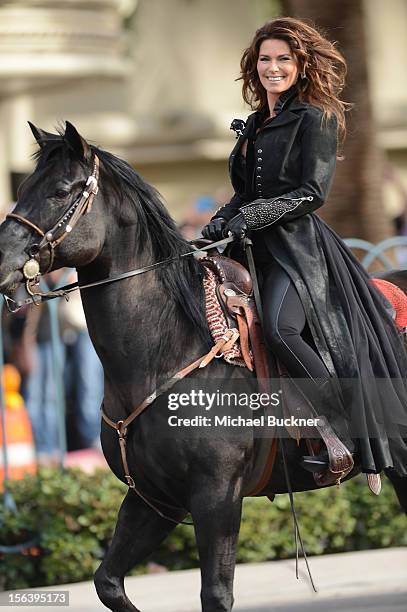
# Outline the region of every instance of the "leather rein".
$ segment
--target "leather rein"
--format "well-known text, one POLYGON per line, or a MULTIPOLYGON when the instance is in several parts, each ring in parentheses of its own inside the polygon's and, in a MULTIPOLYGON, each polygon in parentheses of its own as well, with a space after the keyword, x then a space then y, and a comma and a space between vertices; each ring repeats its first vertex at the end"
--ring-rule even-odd
POLYGON ((80 197, 58 220, 50 230, 44 231, 31 221, 16 213, 9 213, 5 219, 13 219, 37 232, 41 237, 41 242, 31 245, 28 252, 29 258, 25 263, 22 269, 27 292, 31 297, 21 300, 15 300, 5 295, 4 297, 8 311, 14 314, 23 307, 31 304, 38 305, 42 302, 57 298, 65 297, 68 301, 71 292, 95 287, 112 283, 139 275, 176 261, 182 258, 194 255, 198 252, 210 250, 227 244, 233 241, 234 237, 229 237, 200 248, 195 247, 190 251, 143 267, 87 284, 81 285, 77 282, 69 284, 49 292, 34 291, 34 287, 39 285, 40 276, 50 271, 54 261, 54 250, 72 231, 82 215, 91 212, 93 201, 99 190, 99 159, 95 154, 93 171, 86 181, 85 188, 80 197), (49 261, 45 272, 40 272, 40 255, 44 248, 49 248, 49 261))

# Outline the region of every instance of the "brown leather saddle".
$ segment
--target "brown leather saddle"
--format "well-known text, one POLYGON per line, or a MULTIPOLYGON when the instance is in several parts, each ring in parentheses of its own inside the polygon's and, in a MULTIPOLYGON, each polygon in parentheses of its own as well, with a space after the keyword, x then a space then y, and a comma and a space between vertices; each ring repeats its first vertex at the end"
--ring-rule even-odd
MULTIPOLYGON (((216 292, 229 327, 234 329, 237 325, 240 334, 241 350, 247 367, 253 371, 253 365, 260 390, 269 392, 270 376, 267 350, 252 294, 253 284, 249 272, 239 262, 218 254, 203 258, 202 263, 214 272, 218 280, 216 292)), ((354 467, 353 457, 337 436, 325 418, 318 417, 315 434, 315 440, 311 440, 300 428, 287 428, 289 435, 298 441, 305 436, 309 454, 318 454, 322 440, 327 449, 329 458, 329 468, 313 473, 316 484, 321 487, 337 483, 350 474, 354 467)), ((283 417, 299 417, 308 419, 316 416, 306 399, 296 388, 282 364, 278 363, 278 370, 283 391, 283 417)), ((275 437, 265 452, 264 446, 258 454, 254 471, 256 483, 252 478, 251 489, 247 496, 259 495, 270 480, 277 449, 277 440, 275 437), (263 464, 261 470, 259 464, 263 464)))
POLYGON ((218 280, 216 291, 219 303, 222 309, 229 328, 235 328, 237 324, 240 336, 240 346, 245 363, 249 370, 255 370, 257 379, 266 381, 269 377, 269 372, 266 349, 257 312, 252 296, 253 283, 249 273, 243 265, 229 258, 219 255, 215 255, 202 260, 205 265, 214 272, 218 280))

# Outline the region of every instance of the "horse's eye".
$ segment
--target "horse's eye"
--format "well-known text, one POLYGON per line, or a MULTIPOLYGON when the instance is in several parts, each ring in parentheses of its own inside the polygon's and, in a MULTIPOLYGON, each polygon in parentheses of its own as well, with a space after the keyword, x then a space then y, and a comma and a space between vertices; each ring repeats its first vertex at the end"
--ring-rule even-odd
POLYGON ((63 199, 70 195, 69 194, 70 192, 66 190, 57 190, 54 197, 58 199, 63 199))

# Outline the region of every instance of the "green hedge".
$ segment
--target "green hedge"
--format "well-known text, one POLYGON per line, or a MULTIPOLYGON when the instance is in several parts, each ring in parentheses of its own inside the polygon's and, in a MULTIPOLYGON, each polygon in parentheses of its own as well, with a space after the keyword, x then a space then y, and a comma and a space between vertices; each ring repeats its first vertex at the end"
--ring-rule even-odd
MULTIPOLYGON (((17 516, 6 510, 0 498, 0 545, 11 545, 27 540, 31 532, 40 534, 38 546, 22 554, 0 554, 1 565, 0 590, 66 583, 90 579, 104 553, 112 534, 118 510, 126 489, 112 474, 101 470, 90 476, 72 468, 61 473, 57 470, 43 469, 37 478, 30 477, 12 484, 12 492, 19 511, 17 516)), ((377 498, 369 492, 364 478, 360 477, 340 487, 295 495, 301 530, 307 553, 316 554, 407 545, 407 519, 401 512, 390 482, 385 481, 381 495, 377 498)), ((294 553, 294 539, 288 496, 278 496, 272 505, 267 499, 245 499, 238 553, 238 562, 254 562, 291 557, 294 553)), ((193 528, 180 525, 149 560, 173 569, 197 567, 198 562, 193 528)), ((145 570, 138 567, 137 572, 145 570)))

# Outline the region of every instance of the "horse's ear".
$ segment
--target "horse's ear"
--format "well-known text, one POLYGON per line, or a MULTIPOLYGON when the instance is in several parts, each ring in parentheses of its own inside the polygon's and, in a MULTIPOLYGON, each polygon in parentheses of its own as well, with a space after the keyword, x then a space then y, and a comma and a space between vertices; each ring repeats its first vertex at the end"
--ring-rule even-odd
POLYGON ((68 121, 66 121, 66 127, 64 137, 64 139, 68 146, 72 149, 79 159, 86 161, 90 161, 92 156, 91 148, 85 139, 81 136, 73 125, 68 121))
POLYGON ((58 139, 60 137, 58 135, 47 132, 37 127, 29 121, 28 122, 29 126, 33 134, 35 139, 40 147, 43 148, 45 145, 47 141, 52 140, 58 139))

